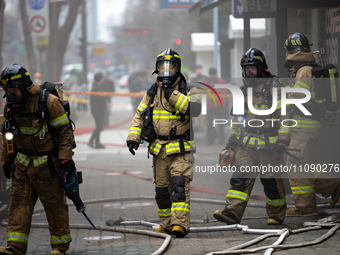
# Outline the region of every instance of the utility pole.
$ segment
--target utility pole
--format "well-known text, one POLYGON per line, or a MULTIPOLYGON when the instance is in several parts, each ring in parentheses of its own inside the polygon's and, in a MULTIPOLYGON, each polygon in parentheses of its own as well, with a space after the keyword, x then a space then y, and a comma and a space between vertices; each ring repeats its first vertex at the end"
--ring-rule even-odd
POLYGON ((82 23, 82 35, 81 42, 82 46, 81 49, 83 69, 83 78, 86 84, 87 84, 87 62, 87 25, 86 6, 86 0, 83 0, 82 7, 81 17, 82 23))
POLYGON ((0 69, 2 70, 3 61, 2 56, 2 50, 3 38, 4 22, 4 14, 5 4, 5 0, 0 0, 0 69))
MULTIPOLYGON (((218 24, 218 7, 215 7, 213 11, 213 23, 214 41, 214 50, 213 59, 214 65, 220 76, 220 72, 218 64, 218 29, 219 25, 218 24)), ((214 3, 218 1, 216 0, 214 0, 214 3)))

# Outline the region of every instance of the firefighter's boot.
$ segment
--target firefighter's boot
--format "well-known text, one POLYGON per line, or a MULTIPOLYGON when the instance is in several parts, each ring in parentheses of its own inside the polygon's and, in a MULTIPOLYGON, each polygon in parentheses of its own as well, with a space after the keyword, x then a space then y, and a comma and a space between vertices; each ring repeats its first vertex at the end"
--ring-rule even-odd
POLYGON ((53 249, 50 253, 50 255, 65 255, 65 251, 64 251, 57 249, 53 249))
POLYGON ((238 224, 240 223, 240 219, 239 221, 237 217, 236 217, 234 213, 233 213, 229 210, 223 210, 222 212, 218 210, 216 210, 213 215, 214 218, 219 221, 226 223, 228 225, 238 224))
POLYGON ((183 238, 187 233, 185 229, 186 228, 184 228, 180 226, 174 226, 172 229, 172 234, 173 234, 178 238, 183 238))
POLYGON ((289 208, 287 212, 289 215, 303 215, 303 213, 299 210, 295 208, 289 208))
POLYGON ((287 212, 290 215, 303 215, 307 216, 308 215, 312 215, 317 214, 316 208, 314 211, 313 211, 309 213, 304 213, 301 211, 295 208, 289 208, 287 212))
POLYGON ((13 249, 9 248, 10 247, 4 248, 6 247, 0 247, 0 255, 16 255, 16 254, 13 249))
POLYGON ((267 221, 267 225, 282 225, 283 221, 276 218, 269 218, 267 221))
POLYGON ((154 232, 161 233, 169 234, 172 232, 170 230, 160 227, 159 227, 155 229, 154 232))
POLYGON ((337 202, 338 202, 340 195, 340 185, 339 183, 336 189, 332 194, 332 199, 329 201, 330 205, 334 207, 337 202))

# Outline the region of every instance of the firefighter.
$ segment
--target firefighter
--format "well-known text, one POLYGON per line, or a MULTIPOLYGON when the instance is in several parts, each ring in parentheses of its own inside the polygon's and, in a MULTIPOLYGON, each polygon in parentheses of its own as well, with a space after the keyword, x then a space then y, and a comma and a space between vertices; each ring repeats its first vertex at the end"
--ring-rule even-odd
MULTIPOLYGON (((239 224, 243 215, 257 176, 259 172, 253 171, 245 172, 246 167, 265 165, 280 166, 283 162, 283 155, 290 140, 290 127, 289 114, 286 116, 281 116, 281 101, 280 92, 281 82, 279 78, 270 74, 265 57, 261 51, 251 47, 241 58, 242 75, 244 83, 242 89, 245 97, 252 96, 254 108, 258 110, 267 110, 275 107, 272 102, 273 94, 273 88, 277 88, 278 97, 277 106, 274 112, 268 115, 256 115, 246 108, 244 116, 235 116, 230 137, 228 142, 224 150, 234 151, 236 158, 234 164, 236 171, 233 175, 230 181, 231 187, 226 196, 226 205, 223 211, 216 210, 213 215, 217 220, 229 224, 239 224), (252 95, 247 95, 248 87, 252 87, 252 95), (270 121, 265 121, 265 119, 276 119, 276 122, 270 121), (283 120, 286 120, 283 125, 281 124, 283 120)), ((266 197, 266 209, 268 217, 267 225, 278 225, 282 224, 285 218, 286 208, 285 194, 283 181, 279 173, 270 172, 263 174, 262 172, 260 176, 266 197)), ((286 113, 290 112, 289 106, 286 113)))
POLYGON ((193 175, 194 154, 196 147, 193 137, 193 131, 191 125, 191 118, 199 116, 201 109, 201 96, 196 87, 191 86, 187 83, 184 75, 180 72, 181 68, 181 59, 178 53, 169 48, 158 54, 156 62, 156 69, 152 72, 157 74, 156 82, 145 94, 137 109, 131 125, 127 139, 127 145, 131 153, 135 155, 134 150, 138 149, 142 137, 149 136, 144 132, 154 133, 154 139, 149 139, 149 150, 153 157, 153 174, 156 194, 155 198, 158 206, 158 212, 161 222, 160 227, 156 228, 155 232, 166 233, 171 233, 180 238, 188 234, 190 225, 190 181, 192 181, 193 175), (153 131, 149 132, 148 129, 144 129, 143 123, 147 118, 152 119, 153 131), (149 108, 151 112, 151 116, 146 117, 143 113, 148 111, 149 108))
POLYGON ((3 168, 5 176, 12 179, 12 190, 7 231, 7 248, 0 246, 0 254, 26 254, 32 216, 38 197, 44 206, 49 227, 52 250, 49 255, 65 254, 68 249, 71 238, 69 223, 68 208, 64 192, 59 182, 58 176, 62 168, 66 173, 75 169, 73 160, 72 143, 73 139, 72 130, 61 100, 57 97, 51 94, 47 97, 47 107, 49 115, 49 124, 39 121, 39 114, 38 103, 40 91, 40 87, 31 81, 29 74, 25 68, 15 63, 4 69, 1 74, 1 84, 5 92, 6 100, 4 115, 3 132, 9 132, 13 133, 14 153, 11 149, 10 140, 4 139, 1 159, 4 163, 3 168))
MULTIPOLYGON (((311 154, 319 138, 321 125, 320 120, 324 112, 322 101, 316 100, 315 93, 315 85, 312 78, 312 68, 317 66, 313 54, 310 49, 310 44, 307 37, 301 33, 296 33, 289 36, 285 42, 286 58, 285 67, 288 68, 289 76, 293 81, 291 85, 295 88, 299 88, 308 89, 311 93, 312 97, 310 101, 304 104, 307 109, 312 115, 306 117, 294 104, 292 108, 293 112, 292 118, 297 122, 296 126, 292 127, 291 134, 291 142, 290 146, 293 148, 299 148, 301 152, 292 152, 293 155, 299 158, 300 162, 290 156, 287 156, 287 166, 294 166, 298 169, 300 164, 302 168, 295 172, 295 171, 289 173, 289 180, 292 192, 295 202, 295 208, 289 208, 288 214, 293 215, 302 215, 316 212, 316 204, 315 189, 325 197, 332 196, 330 203, 333 207, 338 200, 340 193, 340 188, 339 181, 332 173, 322 173, 322 169, 318 169, 312 173, 309 169, 306 173, 304 167, 311 163, 311 154)), ((301 98, 306 97, 301 93, 292 93, 291 98, 301 98)))

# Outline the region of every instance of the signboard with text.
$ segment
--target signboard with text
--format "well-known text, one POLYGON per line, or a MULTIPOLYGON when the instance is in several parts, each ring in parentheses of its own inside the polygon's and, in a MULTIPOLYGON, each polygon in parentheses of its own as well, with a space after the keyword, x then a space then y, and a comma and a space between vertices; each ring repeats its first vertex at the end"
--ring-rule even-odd
POLYGON ((275 11, 276 9, 276 0, 239 0, 245 12, 246 11, 250 11, 248 12, 257 11, 275 11))
POLYGON ((233 0, 232 3, 232 14, 234 18, 243 18, 243 14, 244 10, 241 4, 240 0, 233 0))

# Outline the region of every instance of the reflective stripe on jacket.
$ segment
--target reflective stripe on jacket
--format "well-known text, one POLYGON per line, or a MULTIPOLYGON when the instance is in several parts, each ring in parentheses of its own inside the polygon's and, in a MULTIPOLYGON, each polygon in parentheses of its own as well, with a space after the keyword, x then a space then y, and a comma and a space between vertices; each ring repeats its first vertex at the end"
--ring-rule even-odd
MULTIPOLYGON (((190 87, 190 88, 186 95, 182 94, 178 89, 180 77, 173 86, 174 90, 168 102, 164 97, 164 92, 159 86, 152 105, 153 109, 153 126, 157 135, 162 136, 169 136, 169 131, 171 127, 176 126, 176 135, 182 135, 191 128, 190 112, 186 112, 191 103, 201 104, 201 97, 200 93, 196 87, 190 87), (170 113, 163 108, 162 104, 163 103, 164 107, 170 111, 170 113), (162 93, 162 102, 161 101, 161 91, 162 93), (180 117, 184 114, 184 118, 180 117)), ((139 143, 141 142, 141 134, 143 126, 144 115, 140 117, 140 113, 148 107, 149 100, 149 96, 146 92, 138 107, 135 115, 132 121, 127 138, 127 141, 135 141, 139 143)), ((166 152, 167 156, 181 153, 180 148, 180 139, 168 140, 163 140, 157 139, 149 145, 150 153, 155 156, 157 156, 162 146, 166 144, 166 152)), ((187 140, 183 139, 184 148, 185 152, 194 152, 196 148, 194 140, 187 140)))

